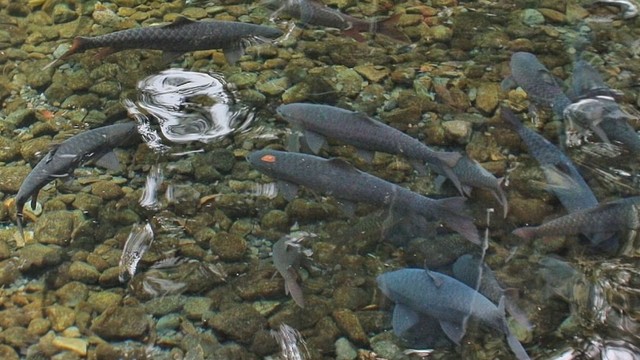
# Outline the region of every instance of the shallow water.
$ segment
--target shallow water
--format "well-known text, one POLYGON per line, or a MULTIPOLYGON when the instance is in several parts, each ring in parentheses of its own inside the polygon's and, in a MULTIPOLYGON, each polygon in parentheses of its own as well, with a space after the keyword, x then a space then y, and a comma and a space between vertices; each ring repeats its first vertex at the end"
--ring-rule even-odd
MULTIPOLYGON (((516 51, 532 52, 566 86, 578 52, 595 66, 609 87, 623 92, 618 102, 633 118, 629 123, 638 130, 639 17, 623 18, 620 7, 569 2, 459 3, 455 1, 413 2, 331 2, 353 16, 369 18, 400 11, 399 27, 412 41, 402 45, 380 36, 361 43, 337 31, 315 26, 299 27, 285 14, 270 20, 272 12, 257 3, 167 2, 141 1, 81 2, 57 0, 18 2, 0 0, 0 162, 1 219, 5 225, 0 231, 0 358, 259 359, 267 358, 352 359, 416 359, 423 353, 434 359, 513 359, 503 335, 472 321, 459 348, 438 333, 417 336, 424 352, 407 351, 412 345, 394 336, 391 323, 392 304, 376 287, 375 276, 405 266, 450 273, 455 258, 466 253, 482 254, 503 288, 516 293, 515 301, 534 327, 529 331, 511 320, 509 325, 533 359, 639 359, 640 283, 637 243, 632 230, 620 237, 625 254, 593 248, 582 237, 560 236, 523 241, 510 233, 519 226, 534 225, 565 213, 556 198, 544 190, 544 175, 517 136, 498 116, 499 104, 507 104, 531 127, 557 145, 562 124, 543 106, 529 113, 530 102, 522 90, 502 90, 499 85, 509 73, 509 57, 516 51), (441 150, 463 151, 497 177, 507 176, 506 189, 511 209, 505 220, 491 194, 476 188, 466 205, 482 235, 488 226, 486 252, 437 223, 390 227, 397 219, 384 210, 363 203, 352 209, 329 196, 304 189, 288 201, 272 180, 253 169, 245 159, 253 150, 288 148, 294 131, 275 115, 276 106, 289 102, 323 103, 361 111, 441 150), (154 50, 127 50, 97 59, 94 49, 74 56, 48 69, 41 70, 78 35, 91 36, 133 27, 172 21, 179 14, 196 19, 214 18, 276 26, 288 34, 278 41, 249 47, 237 66, 229 66, 219 50, 190 52, 169 64, 154 50), (13 200, 23 178, 51 146, 83 130, 110 124, 117 120, 137 121, 143 140, 116 149, 123 170, 113 172, 88 164, 76 170, 75 178, 45 187, 37 198, 43 213, 26 212, 26 238, 18 237, 13 200), (301 242, 313 254, 299 263, 298 280, 306 302, 301 310, 285 292, 285 284, 271 261, 271 245, 294 230, 316 235, 301 242), (131 261, 120 264, 129 235, 147 222, 154 239, 126 254, 131 261), (121 283, 123 267, 134 276, 121 283), (487 227, 487 208, 495 208, 487 227)), ((567 150, 600 202, 638 195, 637 157, 622 148, 583 143, 567 150)), ((451 183, 436 187, 436 174, 415 171, 408 159, 377 152, 370 163, 353 147, 330 141, 319 155, 343 158, 358 168, 432 198, 458 196, 451 183)))

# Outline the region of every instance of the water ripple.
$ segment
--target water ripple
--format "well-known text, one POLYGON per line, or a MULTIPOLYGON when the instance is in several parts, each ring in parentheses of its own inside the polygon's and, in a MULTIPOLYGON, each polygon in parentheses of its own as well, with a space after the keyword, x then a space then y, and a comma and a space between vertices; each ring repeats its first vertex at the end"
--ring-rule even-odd
POLYGON ((148 77, 138 83, 139 100, 136 104, 139 109, 157 119, 164 137, 172 143, 185 143, 195 141, 209 143, 232 133, 246 129, 252 122, 254 114, 249 107, 240 103, 235 95, 229 88, 224 78, 220 75, 189 71, 181 69, 169 69, 148 77))

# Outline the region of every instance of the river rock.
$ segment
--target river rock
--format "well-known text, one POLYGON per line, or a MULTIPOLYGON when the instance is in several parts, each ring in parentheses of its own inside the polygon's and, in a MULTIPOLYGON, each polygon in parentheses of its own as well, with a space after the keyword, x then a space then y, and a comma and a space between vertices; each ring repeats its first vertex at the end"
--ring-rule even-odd
POLYGON ((95 318, 91 326, 91 330, 104 339, 113 340, 118 340, 141 339, 148 333, 150 320, 142 306, 127 306, 123 307, 111 306, 105 310, 102 314, 95 318))

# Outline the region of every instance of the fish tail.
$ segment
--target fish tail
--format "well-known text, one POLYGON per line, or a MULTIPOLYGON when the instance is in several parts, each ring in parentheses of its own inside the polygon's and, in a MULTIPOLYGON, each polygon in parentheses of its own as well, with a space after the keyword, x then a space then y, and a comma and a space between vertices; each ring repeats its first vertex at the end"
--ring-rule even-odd
POLYGON ((498 184, 496 189, 494 193, 494 196, 503 208, 503 218, 506 218, 508 213, 509 208, 506 193, 503 188, 503 185, 505 181, 505 177, 503 177, 498 179, 498 184))
POLYGON ((74 38, 72 45, 67 52, 66 52, 61 56, 43 67, 42 70, 48 69, 50 67, 54 65, 60 61, 64 61, 72 55, 76 53, 84 50, 87 42, 88 37, 81 37, 79 36, 74 38))
POLYGON ((464 197, 452 197, 443 199, 437 200, 438 204, 442 211, 438 215, 446 225, 463 236, 464 237, 475 244, 481 245, 479 233, 474 223, 472 218, 461 214, 465 211, 465 206, 464 204, 466 200, 464 197))
POLYGON ((532 238, 536 237, 536 227, 522 227, 514 230, 512 233, 517 236, 526 240, 534 239, 532 238))
POLYGON ((398 21, 403 14, 397 13, 385 19, 381 20, 375 21, 373 25, 377 33, 381 34, 398 41, 408 43, 409 39, 406 34, 405 34, 397 28, 398 21))
POLYGON ((513 334, 509 333, 507 335, 507 341, 510 348, 515 355, 518 360, 529 360, 530 358, 526 351, 520 342, 513 334))

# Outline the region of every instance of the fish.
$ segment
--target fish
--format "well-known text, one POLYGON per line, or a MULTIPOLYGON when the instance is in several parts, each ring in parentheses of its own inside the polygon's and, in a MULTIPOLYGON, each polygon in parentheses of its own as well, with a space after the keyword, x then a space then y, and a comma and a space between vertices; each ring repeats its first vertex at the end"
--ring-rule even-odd
POLYGON ((592 98, 602 96, 609 97, 613 99, 619 99, 623 94, 621 91, 612 89, 606 84, 599 73, 590 63, 583 59, 578 59, 574 64, 573 72, 571 78, 571 84, 568 95, 574 103, 579 100, 592 98))
MULTIPOLYGON (((480 165, 478 162, 465 155, 450 169, 460 182, 462 186, 462 194, 470 197, 472 188, 481 188, 490 191, 494 197, 503 208, 503 218, 506 218, 509 209, 507 197, 503 188, 504 178, 497 178, 480 165)), ((444 171, 439 164, 432 167, 440 174, 445 175, 444 171)), ((436 180, 439 187, 449 176, 440 178, 436 180)))
POLYGON ((494 273, 486 263, 482 262, 481 258, 470 254, 466 254, 459 257, 453 265, 452 269, 454 277, 468 286, 475 289, 494 303, 497 304, 503 299, 506 311, 524 327, 528 329, 532 329, 532 325, 528 320, 526 314, 516 305, 515 300, 518 294, 510 289, 504 289, 500 284, 494 273))
POLYGON ((361 171, 357 169, 347 162, 338 158, 326 159, 312 155, 271 150, 261 150, 251 153, 248 157, 249 163, 257 170, 279 181, 279 187, 284 193, 285 198, 293 198, 297 191, 297 186, 301 185, 311 190, 333 196, 344 202, 346 207, 352 202, 363 202, 379 206, 388 206, 392 212, 410 217, 416 215, 424 219, 440 219, 449 227, 473 243, 480 244, 480 240, 478 231, 470 217, 463 215, 465 197, 455 197, 436 200, 420 195, 402 187, 361 171))
POLYGON ((637 196, 600 203, 597 207, 574 212, 549 221, 538 226, 522 227, 514 230, 512 233, 526 240, 544 236, 575 235, 582 233, 587 234, 609 233, 617 231, 628 231, 630 235, 636 234, 640 227, 640 196, 637 196))
POLYGON ((136 134, 136 124, 132 122, 127 122, 102 127, 86 131, 78 134, 53 147, 39 162, 32 170, 22 183, 15 198, 17 224, 20 234, 24 239, 23 220, 23 210, 27 200, 31 197, 31 207, 35 209, 39 190, 51 181, 60 178, 71 177, 75 168, 91 160, 95 160, 97 165, 110 169, 119 169, 118 161, 112 149, 126 141, 132 135, 136 134))
POLYGON ((526 351, 515 336, 510 331, 506 320, 503 301, 497 306, 480 293, 456 279, 441 273, 422 269, 405 268, 381 274, 376 279, 378 287, 384 295, 395 303, 392 320, 394 332, 399 332, 417 325, 421 315, 427 315, 438 321, 442 329, 450 340, 459 345, 465 333, 466 323, 469 318, 477 320, 505 334, 510 348, 519 360, 529 359, 526 351))
POLYGON ((599 96, 594 98, 583 99, 567 107, 564 111, 564 118, 569 124, 569 128, 574 128, 579 132, 584 132, 584 129, 590 129, 603 143, 610 143, 614 141, 624 144, 622 145, 634 154, 640 154, 640 138, 628 121, 635 118, 626 112, 610 97, 599 96))
POLYGON ((296 128, 303 131, 306 144, 317 155, 328 137, 356 147, 364 158, 370 161, 374 157, 372 152, 377 151, 401 155, 422 162, 416 166, 432 165, 451 180, 462 193, 460 182, 457 177, 450 169, 462 158, 461 154, 454 152, 435 151, 418 140, 396 129, 370 117, 365 114, 327 105, 300 103, 292 103, 280 106, 276 109, 277 114, 296 128))
POLYGON ((554 77, 546 67, 539 61, 535 55, 527 52, 517 52, 512 54, 510 62, 511 76, 506 79, 503 83, 503 88, 507 88, 514 83, 525 91, 532 102, 544 106, 550 107, 558 118, 562 118, 564 109, 571 104, 571 100, 563 91, 558 80, 554 77))
POLYGON ((334 28, 339 29, 343 34, 351 37, 360 43, 366 40, 360 33, 367 32, 384 35, 392 39, 405 43, 409 41, 408 37, 404 33, 397 29, 396 25, 401 14, 397 14, 383 19, 365 20, 343 13, 338 10, 329 7, 319 1, 313 0, 269 0, 262 2, 268 7, 273 8, 277 8, 270 18, 275 18, 280 12, 284 12, 293 17, 301 20, 304 24, 334 28))
POLYGON ((586 5, 596 5, 596 4, 608 6, 615 6, 619 7, 621 12, 620 15, 622 19, 630 19, 636 17, 638 14, 638 6, 631 1, 627 0, 591 0, 591 4, 586 5))
POLYGON ((526 145, 530 154, 536 159, 542 168, 548 183, 548 190, 554 194, 559 200, 565 209, 570 213, 581 210, 593 208, 598 205, 598 201, 592 191, 571 160, 557 147, 542 136, 531 130, 523 125, 515 114, 508 107, 501 107, 501 117, 519 136, 526 145))
POLYGON ((184 53, 199 50, 222 49, 226 60, 233 66, 244 53, 244 47, 252 42, 265 42, 269 39, 274 39, 284 35, 282 31, 276 28, 248 23, 228 21, 196 21, 180 16, 172 23, 161 26, 153 26, 123 30, 92 37, 79 36, 74 39, 71 48, 59 58, 45 66, 45 69, 59 62, 67 59, 73 54, 96 48, 105 48, 99 55, 103 56, 127 49, 146 49, 163 50, 165 60, 170 60, 184 53))
POLYGON ((272 257, 274 265, 285 281, 285 290, 286 294, 290 294, 295 303, 300 307, 304 309, 304 300, 302 290, 300 286, 297 282, 298 276, 296 269, 299 265, 304 252, 301 248, 300 241, 312 235, 304 232, 300 232, 297 234, 285 235, 272 245, 272 257))

